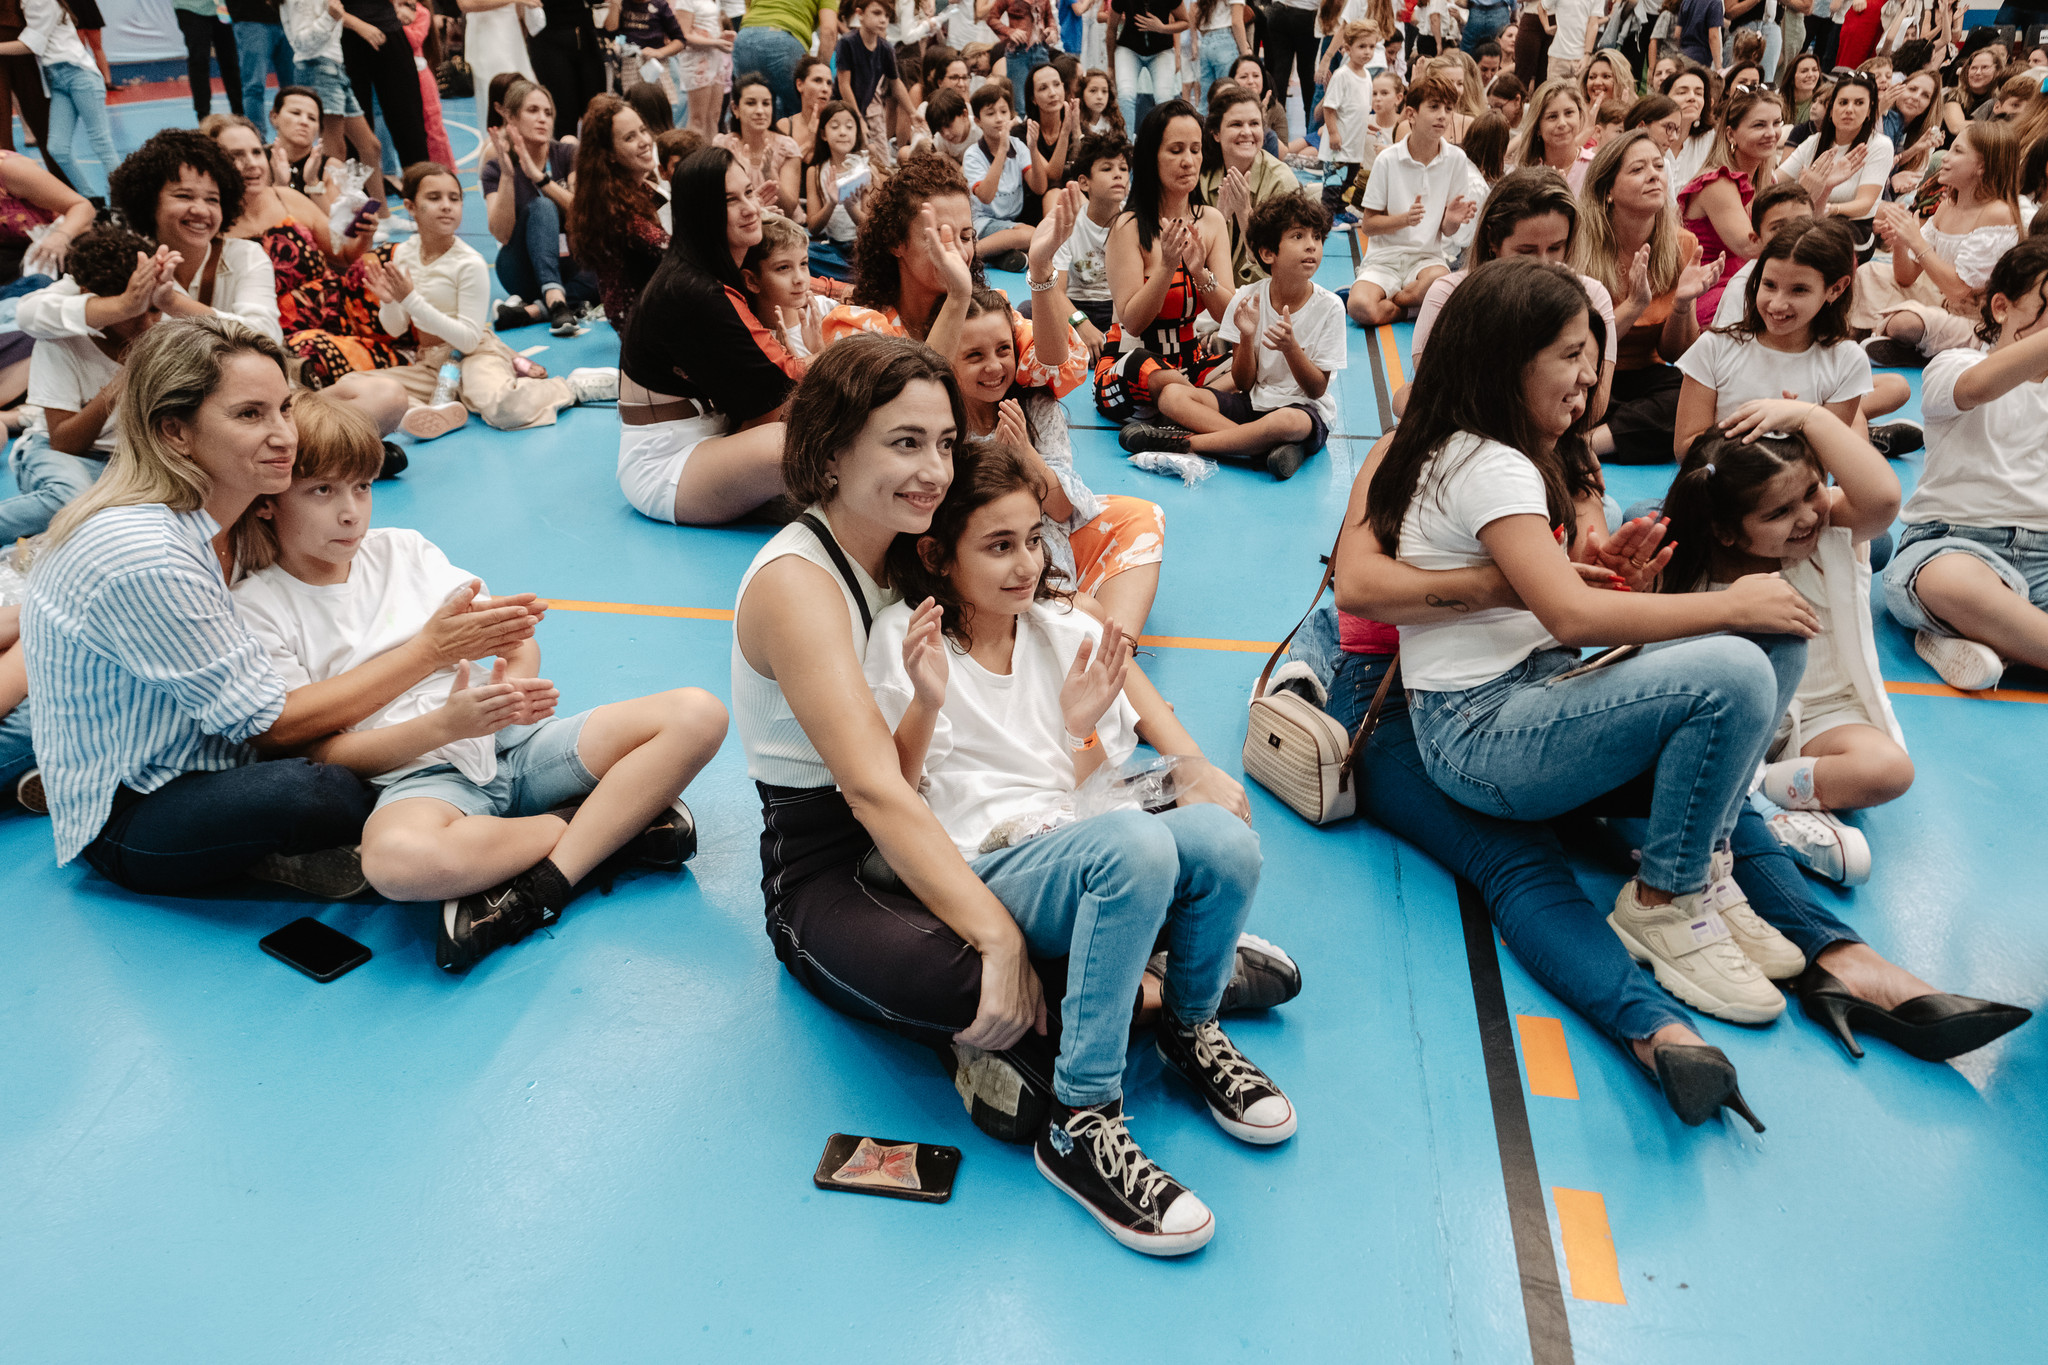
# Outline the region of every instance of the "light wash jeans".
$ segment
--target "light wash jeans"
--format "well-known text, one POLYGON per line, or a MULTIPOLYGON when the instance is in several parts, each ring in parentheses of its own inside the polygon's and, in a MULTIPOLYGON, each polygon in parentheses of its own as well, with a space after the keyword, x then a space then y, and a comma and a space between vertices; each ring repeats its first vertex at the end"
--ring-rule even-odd
POLYGON ((1206 119, 1208 112, 1208 93, 1214 82, 1228 76, 1232 65, 1240 54, 1233 32, 1227 28, 1205 31, 1199 35, 1198 61, 1198 97, 1200 111, 1206 119))
POLYGON ((1248 916, 1262 864, 1258 838, 1248 825, 1218 805, 1199 804, 1155 814, 1120 810, 1069 825, 973 860, 973 870, 1010 911, 1036 957, 1068 957, 1067 991, 1061 1005, 1061 1044, 1054 1075, 1054 1094, 1070 1107, 1102 1103, 1121 1096, 1134 1001, 1161 927, 1167 927, 1170 964, 1164 1008, 1189 1026, 1213 1018, 1235 967, 1236 942, 1248 916))
POLYGON ((1142 118, 1156 103, 1163 102, 1156 93, 1163 85, 1167 99, 1178 98, 1179 92, 1175 84, 1176 54, 1172 47, 1152 55, 1142 55, 1120 45, 1114 52, 1117 97, 1130 137, 1136 138, 1142 118), (1141 71, 1150 73, 1154 93, 1141 95, 1138 89, 1141 71))
POLYGON ((280 89, 298 83, 292 49, 280 24, 234 20, 232 25, 241 71, 245 114, 256 126, 262 140, 267 144, 272 140, 272 131, 267 119, 270 101, 266 88, 267 77, 274 72, 280 89))
POLYGON ((1004 58, 1005 74, 1011 83, 1014 97, 1013 109, 1029 108, 1029 74, 1038 66, 1048 63, 1051 55, 1044 43, 1038 43, 1020 52, 1008 53, 1004 58))
MULTIPOLYGON (((1765 41, 1765 50, 1761 63, 1766 84, 1775 84, 1784 35, 1780 25, 1775 22, 1767 23, 1760 19, 1738 25, 1737 31, 1750 30, 1760 33, 1765 41)), ((1732 54, 1732 36, 1729 46, 1732 54)))
POLYGON ((22 775, 36 766, 31 740, 30 701, 26 699, 0 718, 0 810, 12 803, 15 784, 22 775))
POLYGON ((1797 637, 1712 635, 1651 645, 1631 659, 1576 678, 1558 678, 1580 662, 1572 649, 1543 649, 1488 683, 1458 692, 1411 691, 1410 704, 1419 748, 1431 778, 1446 794, 1472 809, 1512 821, 1551 819, 1612 790, 1640 772, 1654 769, 1656 780, 1639 873, 1645 884, 1685 895, 1706 885, 1710 853, 1730 835, 1755 773, 1805 670, 1806 643, 1797 637))
POLYGON ((0 545, 11 545, 17 538, 42 533, 59 510, 98 480, 106 468, 107 460, 83 458, 55 451, 44 433, 38 431, 23 435, 15 444, 8 460, 18 495, 0 500, 0 545))
POLYGON ((777 120, 800 112, 800 101, 795 86, 794 69, 807 50, 793 34, 772 25, 754 25, 741 28, 737 33, 732 51, 732 70, 734 78, 758 71, 767 78, 773 95, 777 120))
POLYGON ((104 202, 108 190, 108 176, 119 160, 115 152, 107 111, 107 89, 98 71, 68 63, 53 63, 41 69, 50 92, 49 135, 47 146, 82 195, 104 202), (82 160, 79 148, 81 130, 96 162, 82 160))

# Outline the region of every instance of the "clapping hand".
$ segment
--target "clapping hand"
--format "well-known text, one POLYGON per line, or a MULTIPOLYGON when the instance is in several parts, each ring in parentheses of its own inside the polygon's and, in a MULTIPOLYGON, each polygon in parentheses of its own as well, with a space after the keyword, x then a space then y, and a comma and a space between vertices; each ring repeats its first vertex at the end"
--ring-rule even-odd
POLYGON ((1645 516, 1626 522, 1610 536, 1604 536, 1596 529, 1590 529, 1580 538, 1581 569, 1593 569, 1609 575, 1607 583, 1597 582, 1592 574, 1584 575, 1596 586, 1609 586, 1631 591, 1650 591, 1676 548, 1676 542, 1663 543, 1669 523, 1667 518, 1645 516))
POLYGON ((506 663, 500 658, 486 681, 471 687, 471 664, 466 659, 457 663, 449 696, 440 711, 440 719, 450 740, 486 737, 516 723, 522 708, 520 690, 505 680, 506 663))
POLYGON ((1240 292, 1232 311, 1233 322, 1241 340, 1247 344, 1256 336, 1259 313, 1258 303, 1254 291, 1248 289, 1240 292))
POLYGON ((1093 640, 1083 640, 1067 673, 1059 697, 1064 726, 1071 739, 1085 739, 1094 732, 1100 720, 1122 692, 1133 653, 1132 643, 1117 621, 1105 621, 1099 650, 1093 640))
POLYGON ((1718 280, 1725 265, 1726 258, 1724 254, 1716 256, 1711 262, 1695 261, 1682 271, 1676 286, 1676 303, 1690 303, 1697 299, 1718 280))
POLYGON ((1459 195, 1454 197, 1447 203, 1441 222, 1440 235, 1447 237, 1455 234, 1477 211, 1478 205, 1468 197, 1459 195))
POLYGON ((1283 306, 1278 309, 1277 319, 1266 329, 1262 344, 1268 349, 1284 354, 1291 347, 1297 344, 1290 310, 1283 306))
POLYGON ((1417 196, 1409 210, 1402 217, 1403 227, 1412 227, 1420 224, 1423 220, 1425 212, 1424 198, 1417 196))
POLYGON ((373 254, 363 257, 363 270, 365 281, 382 302, 397 303, 410 296, 414 287, 408 273, 394 262, 388 262, 373 254))
POLYGON ((796 308, 793 321, 790 309, 778 308, 777 315, 785 334, 794 334, 807 354, 814 357, 823 350, 822 318, 817 309, 810 306, 808 299, 796 308))
POLYGON ((1019 403, 1014 399, 1004 399, 998 406, 998 418, 995 433, 997 439, 1017 451, 1026 451, 1036 454, 1030 435, 1030 431, 1019 403))
POLYGON ((1078 180, 1052 192, 1039 223, 1035 229, 1027 253, 1030 268, 1026 277, 1043 282, 1053 274, 1053 260, 1059 249, 1071 236, 1086 201, 1086 193, 1078 180))
POLYGON ((949 670, 946 645, 942 629, 943 617, 942 609, 934 599, 928 597, 913 613, 902 647, 902 658, 916 702, 934 712, 943 706, 947 693, 949 670))
POLYGON ((961 245, 951 224, 939 225, 934 208, 928 203, 923 206, 912 226, 912 239, 925 253, 939 275, 949 296, 963 296, 972 292, 973 282, 968 256, 962 252, 961 245))

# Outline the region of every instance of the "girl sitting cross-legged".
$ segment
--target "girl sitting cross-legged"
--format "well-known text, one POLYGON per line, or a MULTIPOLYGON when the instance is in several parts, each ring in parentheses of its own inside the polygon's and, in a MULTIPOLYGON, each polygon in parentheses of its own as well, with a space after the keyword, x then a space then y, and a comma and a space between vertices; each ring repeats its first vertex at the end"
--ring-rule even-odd
POLYGON ((898 535, 888 552, 889 576, 905 597, 878 615, 863 669, 893 733, 904 780, 918 787, 963 858, 1015 917, 1035 955, 1069 958, 1050 1125, 1036 1143, 1037 1167, 1124 1245, 1151 1255, 1181 1255, 1208 1242, 1216 1224, 1205 1205, 1141 1152, 1125 1128, 1122 1095, 1131 1013, 1155 941, 1164 929, 1171 953, 1155 1040, 1162 1058, 1194 1086, 1223 1130, 1246 1142, 1271 1145, 1293 1135, 1297 1118, 1287 1098, 1224 1034, 1216 1021, 1261 869, 1259 842, 1244 820, 1211 803, 1152 813, 1131 808, 1076 819, 1075 788, 1100 768, 1131 756, 1144 718, 1125 693, 1130 640, 1115 621, 1100 624, 1074 610, 1041 537, 1043 483, 1001 442, 961 449, 950 486, 926 533, 898 535))
MULTIPOLYGON (((684 689, 557 717, 553 684, 539 677, 540 649, 530 637, 504 648, 487 677, 467 661, 433 671, 356 724, 313 742, 308 756, 349 769, 379 788, 360 846, 364 876, 379 893, 397 901, 440 900, 436 961, 455 971, 555 920, 579 887, 610 858, 675 869, 695 850, 694 823, 678 795, 721 745, 727 724, 723 706, 701 689, 684 689)), ((289 488, 254 502, 233 534, 245 577, 234 589, 235 609, 288 687, 306 689, 400 653, 447 598, 476 584, 416 531, 370 527, 372 483, 381 461, 381 442, 365 417, 334 400, 310 396, 297 404, 298 446, 289 488)))

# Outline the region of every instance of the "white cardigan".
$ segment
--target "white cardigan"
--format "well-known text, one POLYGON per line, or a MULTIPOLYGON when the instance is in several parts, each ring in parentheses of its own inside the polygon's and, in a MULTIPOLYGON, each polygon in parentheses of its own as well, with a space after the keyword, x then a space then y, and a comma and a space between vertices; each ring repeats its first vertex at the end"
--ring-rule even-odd
MULTIPOLYGON (((216 239, 221 255, 212 306, 216 314, 234 318, 281 345, 283 338, 272 263, 260 245, 244 239, 216 239)), ((86 323, 88 296, 69 275, 54 284, 21 298, 16 319, 19 330, 38 340, 102 335, 86 323)), ((194 280, 202 278, 206 264, 203 260, 194 280)), ((180 292, 191 294, 180 285, 180 292)))
MULTIPOLYGON (((1833 649, 1867 716, 1880 722, 1902 749, 1905 739, 1889 703, 1879 662, 1870 605, 1873 576, 1867 545, 1856 545, 1852 531, 1842 527, 1827 527, 1821 533, 1814 560, 1825 585, 1830 632, 1814 644, 1833 649)), ((1781 729, 1781 742, 1773 745, 1770 758, 1796 756, 1803 746, 1800 703, 1796 698, 1788 710, 1789 734, 1781 729)))

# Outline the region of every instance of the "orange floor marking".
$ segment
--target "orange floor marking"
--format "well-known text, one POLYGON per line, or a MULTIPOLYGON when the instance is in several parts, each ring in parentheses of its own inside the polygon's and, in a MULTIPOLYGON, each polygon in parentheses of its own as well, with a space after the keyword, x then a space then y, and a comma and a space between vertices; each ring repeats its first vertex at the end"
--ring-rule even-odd
POLYGON ((1553 1017, 1521 1015, 1516 1016, 1521 1039, 1523 1058, 1531 1093, 1540 1096, 1577 1100, 1579 1095, 1561 1020, 1553 1017))
POLYGON ((1407 385, 1391 325, 1376 329, 1384 361, 1389 388, 1388 393, 1389 397, 1407 385))
POLYGON ((714 609, 694 608, 660 605, 624 604, 554 599, 546 599, 552 609, 568 611, 727 621, 734 620, 735 612, 730 609, 714 609))
POLYGON ((1886 682, 1886 689, 1890 694, 2033 703, 2048 703, 2048 692, 1999 689, 1980 692, 1963 691, 1938 683, 1894 682, 1886 682))
POLYGON ((1620 1304, 1626 1304, 1603 1198, 1598 1192, 1551 1187, 1558 1218, 1571 1291, 1574 1299, 1620 1304))

